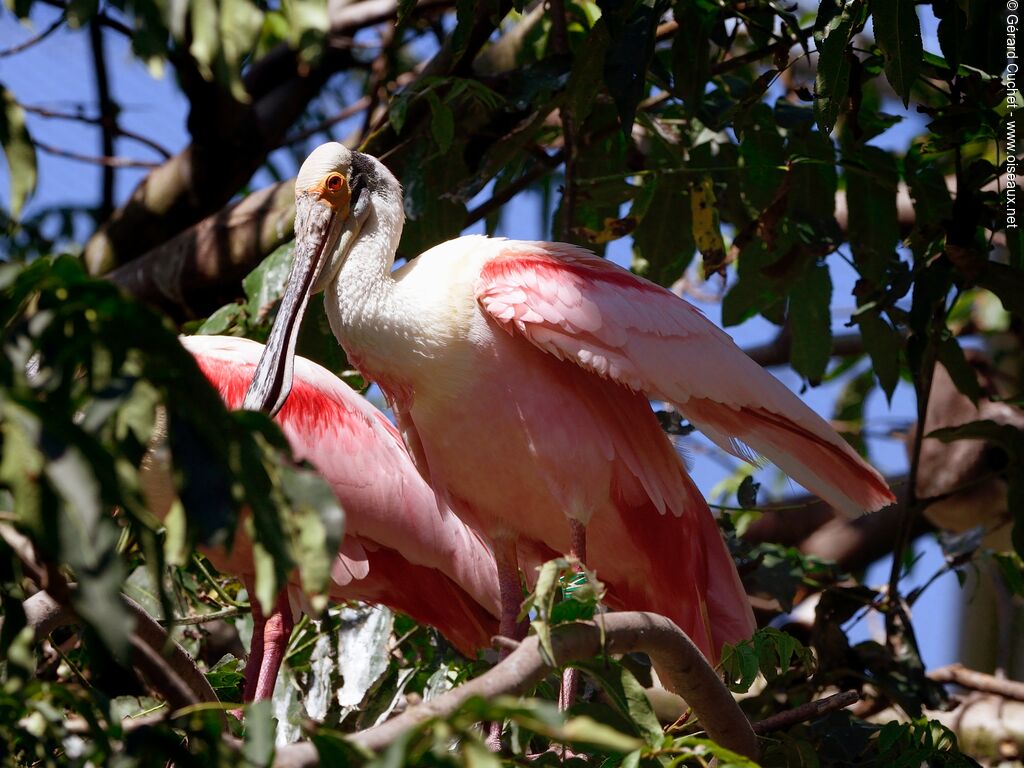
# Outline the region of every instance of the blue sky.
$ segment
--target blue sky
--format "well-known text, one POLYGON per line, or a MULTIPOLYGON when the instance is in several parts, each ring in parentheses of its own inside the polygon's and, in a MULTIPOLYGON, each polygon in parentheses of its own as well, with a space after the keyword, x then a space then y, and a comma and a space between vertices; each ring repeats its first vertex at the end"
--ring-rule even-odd
MULTIPOLYGON (((0 81, 23 103, 67 112, 82 108, 89 115, 97 112, 87 34, 63 27, 41 43, 17 55, 0 59, 0 81)), ((175 86, 173 71, 157 79, 131 55, 127 40, 114 32, 106 35, 113 98, 122 106, 121 125, 153 139, 173 153, 188 145, 187 103, 175 86)), ((39 189, 25 212, 31 214, 53 206, 87 204, 98 199, 102 173, 98 166, 39 152, 39 189)), ((934 584, 916 606, 916 621, 926 663, 933 667, 955 661, 955 643, 948 629, 956 624, 958 587, 955 578, 949 574, 934 584)), ((84 154, 100 154, 100 136, 97 128, 29 114, 27 123, 35 140, 84 154)), ((545 239, 551 235, 540 230, 540 196, 525 193, 508 204, 499 235, 524 239, 545 239)), ((913 421, 913 394, 908 384, 900 384, 890 406, 878 391, 869 398, 868 415, 875 434, 913 421)), ((851 293, 856 274, 840 258, 832 257, 834 332, 841 333, 855 305, 851 293)), ((33 7, 31 30, 21 25, 7 10, 0 11, 0 47, 10 46, 44 29, 57 18, 57 10, 37 2, 33 7)), ((726 474, 721 463, 702 452, 703 438, 695 438, 687 445, 693 477, 706 494, 726 474)), ((923 128, 922 117, 893 102, 886 110, 906 119, 873 142, 887 149, 905 149, 909 137, 923 128)), ((872 461, 886 474, 904 472, 907 464, 902 441, 875 436, 869 440, 872 461)), ((772 340, 778 329, 759 317, 728 331, 742 347, 772 340)), ((941 551, 929 537, 916 545, 924 554, 904 588, 927 579, 942 563, 941 551)), ((809 389, 802 395, 811 406, 828 418, 842 383, 838 382, 809 389)), ((116 154, 140 160, 160 162, 160 155, 132 140, 118 139, 116 154)), ((116 199, 123 200, 146 173, 144 169, 119 169, 116 176, 116 199)), ((632 247, 628 238, 610 244, 609 257, 621 264, 629 265, 632 247)), ((762 473, 764 489, 796 490, 773 471, 762 473)), ((280 149, 271 159, 284 175, 295 170, 289 152, 280 149)), ((881 562, 872 568, 867 583, 879 586, 887 581, 889 565, 881 562)), ((793 389, 801 390, 800 378, 786 367, 772 371, 793 389)), ((925 47, 936 50, 933 19, 924 20, 925 47)), ((0 162, 0 202, 9 200, 7 168, 0 162)), ((720 306, 716 303, 699 304, 712 320, 719 322, 720 306)), ((272 176, 263 169, 252 180, 253 189, 271 182, 272 176)), ((873 627, 861 625, 854 635, 862 640, 873 627)), ((343 138, 351 125, 340 124, 334 138, 343 138)), ((79 236, 87 234, 88 226, 81 226, 79 236)), ((482 232, 482 224, 468 230, 482 232)))

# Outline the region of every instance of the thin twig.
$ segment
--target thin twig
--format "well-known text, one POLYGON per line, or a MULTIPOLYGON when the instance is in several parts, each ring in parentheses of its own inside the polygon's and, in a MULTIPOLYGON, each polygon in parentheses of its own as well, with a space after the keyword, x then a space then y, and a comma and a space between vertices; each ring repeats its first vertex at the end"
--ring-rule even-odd
POLYGON ((199 555, 195 555, 192 560, 207 580, 208 583, 220 597, 232 607, 243 611, 247 611, 251 610, 251 604, 247 603, 243 603, 231 597, 223 588, 206 567, 199 555))
POLYGON ((808 702, 793 709, 776 714, 753 724, 754 734, 761 735, 786 728, 795 724, 818 718, 827 713, 844 708, 853 704, 860 700, 859 692, 852 690, 848 690, 820 699, 808 702))
MULTIPOLYGON (((94 14, 91 18, 96 20, 104 26, 116 31, 130 39, 134 37, 134 32, 131 27, 101 12, 94 14)), ((54 7, 66 12, 68 3, 58 0, 39 0, 44 4, 54 7)))
POLYGON ((32 140, 37 148, 47 153, 86 163, 121 168, 138 168, 151 169, 160 167, 160 163, 138 160, 130 158, 111 156, 93 156, 62 149, 36 140, 32 140))
POLYGON ((547 159, 544 163, 540 163, 529 172, 524 174, 514 181, 495 193, 492 197, 468 212, 463 227, 467 227, 486 217, 496 210, 500 208, 513 197, 547 174, 562 161, 563 152, 559 151, 551 155, 544 155, 547 159))
MULTIPOLYGON (((60 111, 34 105, 21 104, 22 109, 45 118, 70 120, 90 124, 98 125, 102 124, 102 118, 80 113, 60 111)), ((173 154, 167 149, 155 141, 142 135, 126 129, 119 125, 115 125, 114 128, 117 136, 135 141, 148 147, 167 159, 173 154)))
POLYGON ((249 607, 233 607, 205 614, 196 615, 174 618, 173 621, 164 619, 159 622, 161 625, 166 626, 173 623, 174 627, 198 625, 236 616, 245 615, 249 613, 249 607))
POLYGON ((282 146, 298 143, 314 136, 368 108, 372 102, 368 96, 364 96, 343 109, 335 115, 310 128, 289 137, 282 142, 282 146))
POLYGON ((0 58, 11 56, 21 52, 29 48, 45 39, 60 27, 66 20, 66 16, 63 12, 59 18, 44 30, 38 34, 20 43, 8 48, 0 50, 0 58))

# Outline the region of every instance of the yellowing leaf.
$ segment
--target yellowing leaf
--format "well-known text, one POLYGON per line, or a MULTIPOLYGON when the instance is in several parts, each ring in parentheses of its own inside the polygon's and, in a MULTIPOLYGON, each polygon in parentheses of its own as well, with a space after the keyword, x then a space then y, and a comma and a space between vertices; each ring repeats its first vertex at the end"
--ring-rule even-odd
POLYGON ((725 252, 724 243, 721 233, 712 180, 710 176, 704 176, 699 183, 693 185, 690 200, 692 216, 692 230, 695 242, 704 259, 705 277, 720 271, 725 267, 725 252))

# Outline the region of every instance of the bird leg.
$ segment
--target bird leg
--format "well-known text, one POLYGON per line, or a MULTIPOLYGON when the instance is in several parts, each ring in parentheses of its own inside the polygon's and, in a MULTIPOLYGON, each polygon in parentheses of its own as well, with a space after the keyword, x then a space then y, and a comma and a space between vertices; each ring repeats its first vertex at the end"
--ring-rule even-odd
MULTIPOLYGON (((564 711, 568 710, 576 700, 579 684, 579 670, 571 667, 563 671, 558 703, 559 710, 564 711)), ((584 524, 575 518, 570 518, 570 546, 569 555, 578 561, 581 570, 585 567, 586 551, 586 530, 584 524)))
POLYGON ((246 703, 260 701, 271 697, 274 689, 277 677, 294 624, 287 588, 281 591, 269 616, 265 616, 255 595, 250 581, 246 579, 246 586, 249 591, 253 620, 253 630, 249 656, 245 669, 243 699, 246 703))
MULTIPOLYGON (((522 592, 514 537, 494 540, 494 553, 497 570, 501 611, 499 626, 499 634, 504 637, 520 641, 526 635, 526 624, 518 622, 518 616, 522 603, 522 592)), ((502 721, 491 722, 487 730, 486 744, 493 753, 501 750, 502 721)), ((506 658, 511 651, 503 646, 499 651, 499 660, 506 658)))
MULTIPOLYGON (((521 641, 526 633, 526 625, 518 623, 518 615, 523 601, 523 597, 518 565, 516 547, 514 539, 494 541, 495 555, 501 604, 501 612, 499 631, 502 636, 521 641)), ((506 649, 502 649, 499 654, 502 659, 510 652, 506 649)))

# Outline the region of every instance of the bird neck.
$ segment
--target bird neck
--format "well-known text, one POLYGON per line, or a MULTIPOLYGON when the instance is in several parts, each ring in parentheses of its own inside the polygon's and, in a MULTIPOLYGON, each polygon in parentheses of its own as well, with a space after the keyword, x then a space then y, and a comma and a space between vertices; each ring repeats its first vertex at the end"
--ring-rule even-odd
POLYGON ((330 286, 325 297, 327 311, 333 332, 348 352, 359 356, 364 347, 373 345, 390 318, 395 317, 398 300, 395 281, 391 273, 404 222, 404 212, 399 198, 397 205, 376 198, 373 207, 330 286))
POLYGON ((385 297, 394 287, 391 271, 404 224, 404 212, 401 205, 375 197, 371 210, 347 256, 342 263, 334 282, 334 294, 341 307, 343 316, 353 313, 359 314, 362 309, 371 309, 370 304, 385 297))

